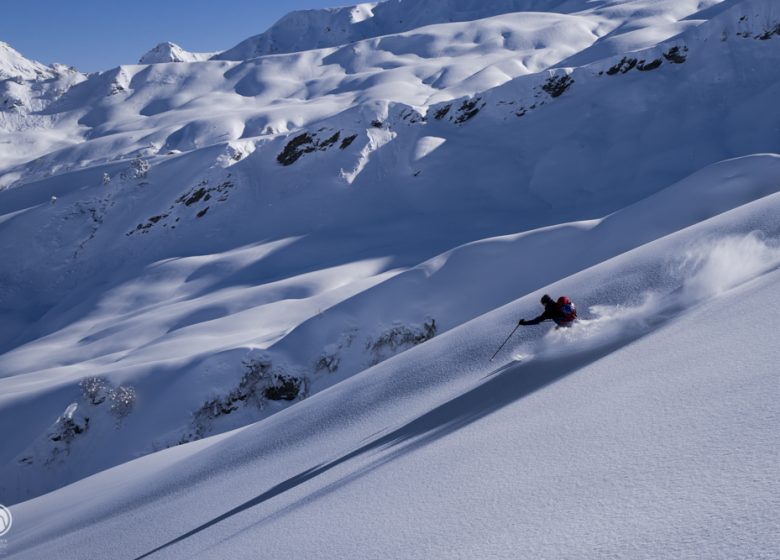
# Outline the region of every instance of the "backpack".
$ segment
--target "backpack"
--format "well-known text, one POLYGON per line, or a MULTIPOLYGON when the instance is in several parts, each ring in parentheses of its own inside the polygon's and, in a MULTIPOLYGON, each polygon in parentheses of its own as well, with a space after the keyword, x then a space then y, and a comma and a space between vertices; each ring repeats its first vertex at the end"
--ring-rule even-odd
POLYGON ((558 309, 562 315, 562 317, 555 319, 556 324, 560 326, 567 326, 577 319, 576 306, 567 296, 560 296, 556 302, 558 309))

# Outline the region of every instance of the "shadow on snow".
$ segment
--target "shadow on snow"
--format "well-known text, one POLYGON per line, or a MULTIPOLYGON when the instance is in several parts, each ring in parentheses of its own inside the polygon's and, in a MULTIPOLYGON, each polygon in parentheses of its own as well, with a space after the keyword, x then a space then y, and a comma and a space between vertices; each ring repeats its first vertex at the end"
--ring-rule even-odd
MULTIPOLYGON (((501 409, 597 361, 640 336, 639 332, 637 336, 625 339, 582 352, 523 363, 512 362, 491 372, 483 383, 467 392, 435 408, 404 425, 338 458, 303 471, 245 502, 156 548, 136 558, 140 560, 187 539, 223 521, 270 500, 311 480, 349 461, 368 454, 389 451, 365 466, 275 513, 274 519, 310 501, 324 496, 340 487, 350 483, 391 461, 435 441, 501 409)), ((268 517, 258 521, 255 526, 264 524, 272 518, 268 517)))

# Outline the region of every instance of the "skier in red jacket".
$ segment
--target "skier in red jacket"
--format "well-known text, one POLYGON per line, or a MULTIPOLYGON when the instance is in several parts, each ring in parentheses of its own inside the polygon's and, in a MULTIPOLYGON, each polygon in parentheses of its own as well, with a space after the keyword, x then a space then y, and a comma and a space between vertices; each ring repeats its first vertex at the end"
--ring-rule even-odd
POLYGON ((544 312, 536 318, 530 320, 520 319, 518 325, 528 326, 529 325, 536 325, 547 320, 551 320, 555 322, 558 327, 568 327, 572 325, 577 318, 575 305, 568 297, 564 296, 559 297, 557 301, 553 300, 549 295, 545 294, 541 299, 541 303, 545 308, 544 312))

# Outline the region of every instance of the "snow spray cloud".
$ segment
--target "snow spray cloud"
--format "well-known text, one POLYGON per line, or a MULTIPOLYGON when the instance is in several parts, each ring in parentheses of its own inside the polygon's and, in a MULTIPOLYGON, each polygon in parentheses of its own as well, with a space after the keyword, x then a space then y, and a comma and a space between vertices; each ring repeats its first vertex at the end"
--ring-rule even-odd
POLYGON ((683 293, 685 297, 697 302, 720 294, 780 266, 780 246, 776 243, 770 244, 760 232, 752 232, 748 235, 723 237, 712 241, 706 241, 688 250, 678 266, 683 275, 683 293))
POLYGON ((689 308, 747 282, 780 266, 780 245, 775 241, 767 240, 761 232, 752 232, 745 235, 733 235, 706 239, 688 247, 679 259, 675 260, 669 267, 664 289, 650 290, 643 293, 638 304, 594 305, 589 308, 585 318, 581 319, 571 328, 552 330, 543 337, 530 352, 537 355, 543 355, 548 353, 575 352, 596 348, 623 339, 633 339, 646 333, 689 308))
POLYGON ((539 351, 543 355, 548 352, 558 355, 565 353, 573 353, 596 348, 623 338, 632 338, 651 329, 665 306, 661 296, 654 292, 647 292, 641 296, 640 303, 633 305, 618 304, 614 305, 593 305, 588 308, 587 318, 579 319, 573 327, 569 328, 554 329, 547 333, 539 342, 540 346, 539 351))

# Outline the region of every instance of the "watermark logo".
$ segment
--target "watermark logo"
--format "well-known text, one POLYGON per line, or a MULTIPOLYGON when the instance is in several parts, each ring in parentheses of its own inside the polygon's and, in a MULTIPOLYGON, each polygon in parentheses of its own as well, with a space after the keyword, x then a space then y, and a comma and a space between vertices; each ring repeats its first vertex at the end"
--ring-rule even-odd
POLYGON ((10 510, 1 504, 0 505, 0 538, 6 534, 10 531, 12 524, 13 519, 10 510))

